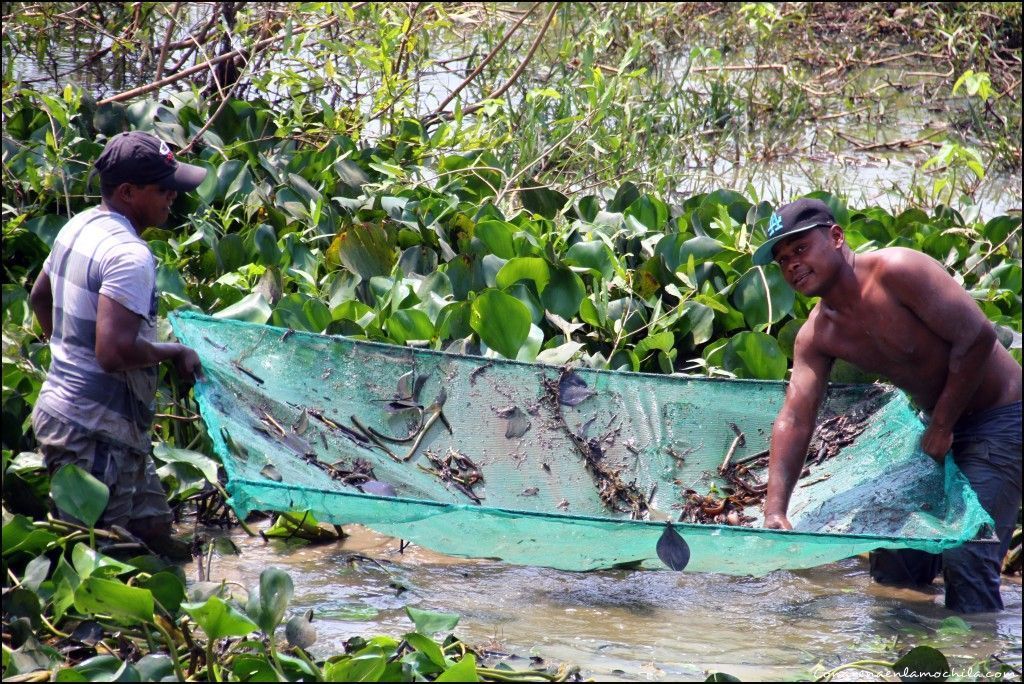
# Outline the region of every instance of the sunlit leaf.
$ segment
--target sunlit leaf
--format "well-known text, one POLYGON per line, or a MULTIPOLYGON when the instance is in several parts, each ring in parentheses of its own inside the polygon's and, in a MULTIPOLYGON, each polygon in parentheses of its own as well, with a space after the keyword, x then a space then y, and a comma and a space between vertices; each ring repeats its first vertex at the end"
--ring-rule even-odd
POLYGON ((209 639, 215 640, 232 636, 245 636, 258 629, 258 625, 237 609, 216 596, 211 596, 203 603, 182 603, 181 607, 203 630, 209 639))
POLYGON ((405 609, 408 616, 415 626, 418 633, 425 635, 430 636, 438 632, 451 632, 459 622, 460 617, 458 614, 446 613, 423 610, 407 605, 405 609))
POLYGON ((547 263, 544 259, 533 257, 516 257, 504 264, 496 276, 496 286, 504 289, 521 280, 525 279, 534 282, 538 292, 543 291, 550 278, 550 270, 547 263))
POLYGON ((60 468, 51 480, 51 495, 55 503, 60 510, 80 521, 88 527, 93 527, 98 521, 106 508, 109 497, 109 488, 101 481, 77 466, 69 464, 60 468))
POLYGON ((488 347, 497 351, 508 358, 515 358, 520 348, 526 340, 530 330, 531 320, 530 312, 524 304, 514 297, 497 290, 486 290, 473 301, 470 318, 470 325, 488 347))
POLYGON ((85 577, 75 591, 74 605, 77 611, 87 614, 109 615, 117 619, 152 622, 154 607, 153 593, 146 589, 129 586, 119 581, 94 577, 85 577))
POLYGON ((744 331, 730 338, 724 349, 723 363, 725 368, 742 378, 767 379, 781 379, 785 377, 787 366, 787 361, 776 340, 771 336, 758 332, 744 331))

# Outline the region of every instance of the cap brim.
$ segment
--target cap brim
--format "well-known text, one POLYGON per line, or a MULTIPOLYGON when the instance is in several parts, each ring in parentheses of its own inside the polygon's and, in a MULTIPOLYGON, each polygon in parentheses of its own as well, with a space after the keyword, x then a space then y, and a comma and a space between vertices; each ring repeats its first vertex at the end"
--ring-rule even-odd
POLYGON ((761 266, 767 265, 773 262, 773 247, 780 242, 784 240, 812 229, 822 227, 822 224, 814 224, 801 228, 791 230, 783 234, 770 239, 761 244, 755 251, 752 260, 754 265, 761 266))
POLYGON ((159 181, 158 185, 162 188, 181 192, 194 190, 203 182, 208 172, 206 168, 194 165, 179 162, 174 173, 159 181))

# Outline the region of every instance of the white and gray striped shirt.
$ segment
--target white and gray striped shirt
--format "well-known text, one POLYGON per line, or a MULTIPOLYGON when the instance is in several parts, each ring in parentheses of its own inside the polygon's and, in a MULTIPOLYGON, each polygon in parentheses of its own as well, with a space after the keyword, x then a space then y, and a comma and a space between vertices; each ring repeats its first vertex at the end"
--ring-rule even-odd
POLYGON ((95 353, 97 308, 100 294, 107 296, 143 318, 139 335, 151 341, 155 339, 156 303, 154 258, 146 242, 137 236, 128 219, 116 213, 94 208, 76 215, 59 232, 42 269, 50 278, 53 295, 53 334, 50 341, 51 365, 37 401, 37 407, 54 416, 143 451, 149 451, 157 375, 157 366, 107 374, 98 364, 95 353))

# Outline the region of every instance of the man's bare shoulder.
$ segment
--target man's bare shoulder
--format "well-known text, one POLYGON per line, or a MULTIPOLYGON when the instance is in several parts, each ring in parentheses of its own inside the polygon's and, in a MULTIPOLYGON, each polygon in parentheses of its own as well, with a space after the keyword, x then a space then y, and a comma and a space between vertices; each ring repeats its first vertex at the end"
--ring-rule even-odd
POLYGON ((802 355, 825 356, 831 356, 827 351, 830 332, 830 323, 825 316, 821 316, 821 304, 819 303, 810 312, 806 321, 800 328, 795 339, 795 350, 802 355))
POLYGON ((906 247, 886 247, 878 250, 857 255, 858 261, 870 271, 871 275, 884 281, 889 279, 911 277, 918 274, 932 272, 936 269, 944 271, 939 263, 927 254, 906 247))

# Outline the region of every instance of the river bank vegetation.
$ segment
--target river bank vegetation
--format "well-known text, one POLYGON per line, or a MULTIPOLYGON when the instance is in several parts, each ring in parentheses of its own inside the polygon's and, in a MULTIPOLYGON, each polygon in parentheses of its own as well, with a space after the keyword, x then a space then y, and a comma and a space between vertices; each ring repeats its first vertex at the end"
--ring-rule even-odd
MULTIPOLYGON (((152 557, 119 532, 90 530, 105 492, 83 473, 68 471, 50 479, 34 451, 28 418, 49 361, 26 296, 61 225, 99 199, 88 173, 106 138, 122 130, 149 130, 172 144, 180 157, 210 170, 199 191, 178 198, 169 224, 143 233, 157 259, 160 315, 188 306, 219 316, 402 345, 632 371, 784 380, 791 362, 793 338, 814 303, 790 291, 775 268, 750 263, 774 205, 807 192, 828 202, 855 250, 901 245, 926 252, 959 278, 1021 361, 1021 16, 1018 4, 640 3, 636 4, 5 3, 3 113, 3 451, 4 677, 26 681, 124 679, 472 679, 557 681, 580 676, 571 666, 511 672, 450 636, 458 618, 408 610, 415 629, 402 637, 353 640, 337 658, 310 658, 315 615, 286 616, 292 580, 268 569, 257 592, 243 592, 202 573, 217 544, 202 535, 202 525, 238 525, 225 504, 216 461, 194 404, 167 375, 159 390, 154 452, 173 507, 191 525, 201 582, 186 583, 181 569, 152 557), (46 517, 49 497, 87 525, 81 528, 46 517)), ((280 517, 270 534, 338 538, 339 532, 302 524, 299 518, 280 517)), ((902 644, 891 660, 864 664, 886 669, 908 651, 916 658, 943 657, 902 644)), ((839 366, 833 380, 870 381, 852 368, 839 366)), ((1020 528, 1006 571, 1020 573, 1020 528)), ((991 660, 981 671, 1012 674, 1014 665, 991 660)))

